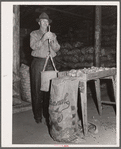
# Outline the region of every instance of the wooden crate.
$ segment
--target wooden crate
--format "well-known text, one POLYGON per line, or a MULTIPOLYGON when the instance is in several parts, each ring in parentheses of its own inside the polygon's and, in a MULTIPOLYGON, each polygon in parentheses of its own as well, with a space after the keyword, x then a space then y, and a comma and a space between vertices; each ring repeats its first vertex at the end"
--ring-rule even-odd
POLYGON ((62 77, 67 76, 68 71, 61 71, 63 72, 58 72, 58 76, 59 78, 62 77))

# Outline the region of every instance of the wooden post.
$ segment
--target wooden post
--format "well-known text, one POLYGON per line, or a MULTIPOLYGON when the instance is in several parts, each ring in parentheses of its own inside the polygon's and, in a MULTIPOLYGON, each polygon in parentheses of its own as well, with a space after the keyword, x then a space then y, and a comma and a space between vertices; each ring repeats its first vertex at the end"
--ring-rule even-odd
POLYGON ((95 49, 94 47, 95 51, 95 57, 94 62, 96 67, 100 67, 100 56, 101 42, 101 6, 96 6, 95 9, 95 49))
POLYGON ((14 5, 13 7, 14 15, 14 19, 13 34, 13 68, 14 74, 15 72, 18 76, 19 75, 20 61, 20 49, 19 34, 19 21, 20 23, 19 18, 19 6, 18 5, 14 5))
POLYGON ((20 103, 21 103, 20 98, 20 81, 19 77, 20 61, 20 46, 19 33, 20 27, 19 23, 20 15, 19 5, 14 5, 13 8, 13 105, 20 103))

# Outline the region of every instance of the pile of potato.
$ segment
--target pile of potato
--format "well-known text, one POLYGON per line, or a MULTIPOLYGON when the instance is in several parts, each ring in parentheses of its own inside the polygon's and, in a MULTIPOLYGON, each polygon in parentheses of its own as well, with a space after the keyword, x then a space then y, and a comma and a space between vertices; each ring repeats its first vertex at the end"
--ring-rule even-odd
MULTIPOLYGON (((63 70, 78 69, 83 69, 84 67, 89 68, 94 65, 94 47, 92 46, 84 46, 82 42, 77 41, 77 42, 68 43, 68 42, 63 43, 60 49, 57 53, 56 59, 57 69, 61 71, 63 70)), ((110 48, 106 47, 108 48, 101 48, 100 57, 101 67, 115 67, 116 65, 116 49, 114 48, 110 48)))
POLYGON ((68 70, 67 76, 77 77, 82 76, 85 74, 89 74, 101 71, 103 71, 111 69, 116 69, 114 68, 99 67, 96 67, 92 66, 91 68, 77 69, 79 70, 73 69, 72 68, 69 72, 68 70))

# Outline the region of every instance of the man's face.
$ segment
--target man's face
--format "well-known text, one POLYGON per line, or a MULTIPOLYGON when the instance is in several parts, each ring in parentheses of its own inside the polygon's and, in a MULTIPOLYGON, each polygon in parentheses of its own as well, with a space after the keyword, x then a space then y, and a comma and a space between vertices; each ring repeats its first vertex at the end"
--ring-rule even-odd
POLYGON ((46 19, 41 19, 40 22, 41 26, 44 27, 48 27, 49 23, 50 22, 46 19))

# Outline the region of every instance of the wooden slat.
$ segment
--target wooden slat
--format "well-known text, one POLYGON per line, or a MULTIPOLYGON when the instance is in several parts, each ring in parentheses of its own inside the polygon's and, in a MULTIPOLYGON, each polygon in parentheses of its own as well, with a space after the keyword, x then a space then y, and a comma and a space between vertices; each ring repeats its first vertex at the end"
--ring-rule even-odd
POLYGON ((105 101, 101 101, 101 103, 110 104, 116 104, 116 102, 105 101))

